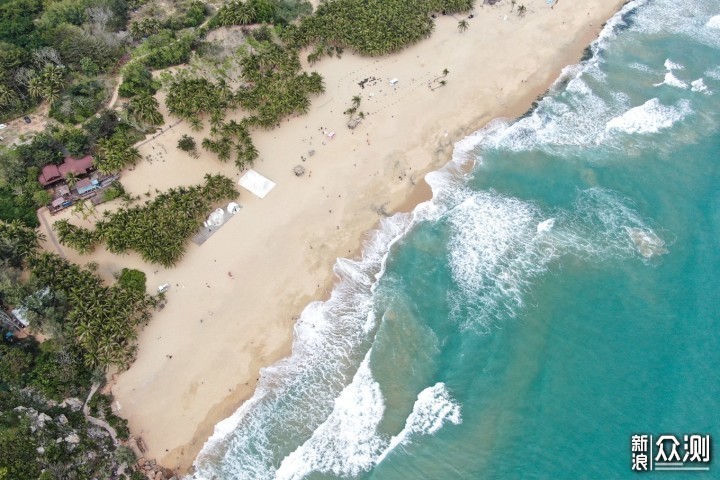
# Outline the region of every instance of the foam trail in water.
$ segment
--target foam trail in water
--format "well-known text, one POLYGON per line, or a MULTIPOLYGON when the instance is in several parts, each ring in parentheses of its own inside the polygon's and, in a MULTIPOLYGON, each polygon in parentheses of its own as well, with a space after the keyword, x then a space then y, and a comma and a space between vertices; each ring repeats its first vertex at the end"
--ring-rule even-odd
POLYGON ((707 76, 716 80, 720 80, 720 66, 714 66, 716 67, 710 69, 705 72, 705 76, 707 76))
POLYGON ((373 379, 369 364, 370 350, 361 364, 353 380, 340 394, 335 401, 335 407, 325 422, 313 432, 312 437, 283 460, 276 474, 277 480, 298 480, 315 471, 344 477, 356 476, 372 467, 378 454, 384 446, 384 440, 377 435, 377 427, 382 419, 384 411, 384 404, 379 384, 373 379))
POLYGON ((387 447, 378 458, 376 463, 380 463, 391 452, 398 446, 410 443, 414 437, 421 435, 433 435, 448 422, 457 425, 462 422, 461 413, 461 407, 451 396, 444 383, 440 382, 431 387, 427 388, 420 393, 414 405, 413 410, 406 420, 405 426, 397 435, 392 437, 387 447))
POLYGON ((684 70, 685 67, 683 65, 676 63, 669 59, 666 59, 664 63, 664 67, 665 67, 667 71, 680 70, 684 70))
POLYGON ((668 85, 676 88, 687 89, 688 87, 687 83, 684 82, 679 79, 671 72, 667 72, 664 77, 664 81, 653 85, 655 86, 668 85))
MULTIPOLYGON (((647 0, 635 0, 625 5, 620 13, 611 19, 592 46, 593 58, 566 71, 567 103, 547 97, 533 114, 518 122, 497 121, 457 145, 450 165, 426 177, 433 190, 433 199, 417 207, 411 215, 398 215, 383 221, 364 248, 361 261, 339 260, 334 268, 339 280, 328 302, 315 302, 307 306, 296 326, 292 356, 262 371, 255 395, 230 418, 220 423, 196 461, 197 478, 271 479, 293 468, 284 465, 304 465, 296 471, 350 472, 341 475, 353 475, 385 457, 387 449, 402 444, 421 432, 434 433, 434 425, 459 422, 459 408, 439 384, 421 392, 403 431, 389 439, 377 433, 377 419, 382 409, 382 394, 365 361, 378 321, 373 311, 377 281, 382 276, 389 249, 418 221, 446 221, 451 227, 451 268, 457 287, 470 295, 470 313, 466 318, 484 325, 497 317, 511 315, 523 306, 530 283, 561 255, 576 255, 586 258, 606 258, 613 255, 642 257, 643 238, 661 238, 623 200, 608 192, 584 191, 578 194, 577 213, 549 211, 534 204, 489 192, 476 193, 464 186, 469 175, 466 163, 475 161, 474 148, 526 149, 586 145, 606 140, 605 125, 630 109, 628 96, 617 95, 608 100, 592 91, 604 74, 599 67, 603 61, 602 52, 622 26, 627 26, 636 7, 653 4, 647 0), (363 440, 360 445, 343 444, 350 429, 363 440), (538 225, 550 217, 557 219, 552 229, 538 233, 538 225), (363 405, 368 414, 359 418, 349 404, 363 405), (322 453, 332 446, 334 458, 324 458, 322 453), (485 252, 472 242, 477 240, 487 246, 485 252), (502 226, 506 220, 514 231, 502 226)), ((683 111, 681 104, 666 108, 683 111)), ((456 309, 453 318, 463 318, 456 309)))
POLYGON ((314 472, 334 475, 340 477, 356 477, 383 460, 387 454, 397 446, 408 443, 414 436, 435 434, 447 421, 457 425, 461 422, 460 407, 451 397, 444 384, 439 383, 422 391, 419 395, 402 431, 390 439, 378 433, 377 428, 383 416, 385 408, 380 386, 373 378, 369 363, 371 349, 352 381, 341 393, 336 400, 334 410, 325 422, 313 433, 312 437, 283 460, 276 474, 276 480, 299 480, 314 472))
POLYGON ((691 89, 694 93, 695 92, 703 93, 707 95, 711 95, 712 93, 704 82, 702 78, 697 79, 691 82, 691 89))

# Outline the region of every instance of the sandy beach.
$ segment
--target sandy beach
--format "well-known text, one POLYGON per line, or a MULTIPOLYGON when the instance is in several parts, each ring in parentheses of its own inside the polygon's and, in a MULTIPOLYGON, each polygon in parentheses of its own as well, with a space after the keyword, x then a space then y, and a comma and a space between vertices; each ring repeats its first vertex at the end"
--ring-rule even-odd
MULTIPOLYGON (((623 1, 560 2, 551 9, 544 0, 530 0, 525 17, 520 19, 507 2, 476 7, 467 32, 459 33, 457 23, 468 15, 438 17, 433 37, 397 54, 379 58, 363 58, 346 52, 341 59, 325 59, 310 68, 324 76, 327 92, 314 100, 309 114, 285 121, 279 129, 251 134, 261 155, 253 168, 278 184, 263 200, 242 189, 238 201, 244 208, 200 247, 190 243, 181 264, 171 269, 146 264, 136 255, 116 256, 102 248, 83 257, 67 247, 61 249, 69 259, 82 263, 98 261, 100 274, 109 279, 124 266, 146 271, 149 291, 168 282, 168 303, 140 333, 137 359, 130 369, 116 376, 112 385, 117 411, 128 419, 132 434, 142 438, 147 448, 145 455, 178 472, 186 473, 217 422, 231 415, 252 394, 260 369, 290 354, 294 321, 308 302, 324 298, 333 286, 332 266, 337 258, 359 256, 364 236, 383 215, 410 208, 431 195, 422 176, 449 161, 454 143, 496 117, 513 117, 523 113, 546 90, 565 65, 576 63, 603 23, 619 9, 623 1), (369 115, 355 130, 348 129, 344 111, 358 93, 362 98, 360 109, 369 115), (297 178, 292 171, 297 164, 305 167, 305 174, 297 178), (376 77, 360 88, 359 81, 376 77), (332 140, 322 132, 336 132, 332 140), (397 78, 394 88, 388 81, 397 78)), ((160 134, 139 147, 144 159, 134 170, 122 172, 121 182, 130 193, 144 197, 174 186, 198 184, 206 173, 221 172, 237 180, 239 173, 232 163, 224 164, 203 150, 198 160, 176 149, 177 140, 185 133, 200 141, 210 131, 195 132, 163 110, 167 123, 160 134)), ((71 218, 72 223, 82 223, 68 211, 49 219, 71 218)), ((158 95, 164 108, 164 93, 158 95)))

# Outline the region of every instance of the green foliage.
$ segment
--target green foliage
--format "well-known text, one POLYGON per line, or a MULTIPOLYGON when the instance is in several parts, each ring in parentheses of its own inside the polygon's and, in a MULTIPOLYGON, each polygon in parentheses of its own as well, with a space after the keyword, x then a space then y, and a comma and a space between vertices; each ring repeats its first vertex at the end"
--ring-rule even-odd
POLYGON ((156 69, 164 68, 170 66, 185 63, 189 60, 191 50, 195 41, 195 36, 191 33, 186 33, 177 38, 172 30, 161 30, 160 32, 147 38, 140 47, 136 50, 135 55, 143 57, 143 62, 149 67, 156 69))
POLYGON ((59 97, 66 84, 64 79, 66 71, 64 67, 53 64, 46 64, 35 76, 30 79, 28 86, 28 91, 33 98, 46 100, 51 103, 55 102, 59 97))
POLYGON ((220 139, 215 140, 209 139, 203 139, 202 146, 207 150, 217 154, 218 158, 222 161, 228 161, 234 147, 236 153, 236 158, 235 163, 241 170, 253 165, 254 160, 258 158, 258 153, 253 143, 249 133, 247 127, 244 123, 237 124, 234 120, 216 129, 220 139))
POLYGON ((111 252, 122 253, 132 250, 137 251, 145 261, 159 264, 168 267, 173 265, 183 256, 187 239, 199 229, 205 216, 215 202, 236 198, 238 193, 232 180, 221 175, 206 175, 204 185, 172 189, 159 195, 144 205, 120 209, 97 223, 95 230, 111 252))
POLYGON ((53 223, 53 229, 57 232, 59 241, 63 245, 68 246, 76 250, 82 254, 86 254, 92 252, 99 242, 99 239, 95 233, 87 229, 70 224, 66 218, 53 223))
POLYGON ((84 71, 90 69, 104 70, 114 63, 121 51, 119 48, 110 46, 103 38, 91 34, 81 27, 67 24, 61 24, 52 31, 51 44, 59 53, 64 63, 70 66, 75 70, 83 70, 86 75, 92 76, 93 72, 84 71))
POLYGON ((443 10, 451 12, 465 11, 472 7, 472 0, 336 0, 329 2, 322 2, 313 15, 303 18, 299 31, 293 40, 304 46, 311 44, 331 45, 351 48, 362 54, 374 56, 381 55, 396 51, 427 37, 433 32, 434 25, 430 16, 430 12, 443 10))
POLYGON ((127 64, 123 70, 123 76, 122 83, 119 88, 119 95, 128 98, 141 93, 146 93, 152 95, 160 88, 160 82, 154 80, 150 71, 144 63, 137 61, 127 64))
POLYGON ((90 144, 95 144, 100 139, 107 138, 113 135, 118 130, 119 124, 119 119, 116 112, 112 110, 104 110, 88 120, 84 123, 83 128, 86 132, 88 136, 90 144))
POLYGON ((232 90, 223 82, 216 83, 204 78, 196 78, 181 74, 177 74, 170 82, 166 99, 166 104, 170 113, 186 120, 199 119, 206 114, 215 114, 224 115, 225 109, 231 106, 233 101, 232 90))
POLYGON ((103 194, 103 201, 110 201, 114 199, 122 196, 126 194, 125 190, 123 186, 120 182, 116 180, 107 188, 105 190, 103 194))
POLYGON ((247 25, 257 23, 256 13, 249 2, 243 2, 239 0, 234 0, 219 8, 215 16, 210 20, 210 27, 241 25, 247 25))
POLYGON ((265 128, 273 128, 285 117, 292 114, 304 114, 309 110, 310 102, 309 95, 324 93, 324 84, 321 76, 315 72, 309 74, 305 72, 299 73, 301 69, 297 51, 274 43, 266 42, 257 45, 254 52, 245 54, 241 60, 243 85, 236 93, 237 102, 244 108, 255 113, 247 123, 265 128))
POLYGON ((20 220, 28 226, 37 226, 38 222, 34 211, 48 202, 48 195, 38 182, 40 170, 32 164, 39 160, 52 159, 54 155, 49 151, 44 151, 36 149, 40 144, 46 144, 45 140, 55 143, 50 135, 44 135, 41 142, 22 145, 10 150, 0 150, 0 208, 0 220, 10 221, 15 219, 20 220), (37 153, 37 158, 32 158, 32 153, 37 153))
MULTIPOLYGON (((88 480, 95 478, 115 478, 112 474, 119 466, 116 452, 109 437, 97 437, 96 428, 86 421, 83 415, 66 407, 60 407, 50 402, 36 391, 20 390, 19 385, 10 385, 8 389, 0 389, 0 447, 2 451, 0 458, 0 479, 17 480, 34 479, 43 480, 66 479, 88 480), (71 434, 77 434, 81 443, 74 445, 61 440, 71 434), (48 415, 51 420, 40 423, 37 419, 39 414, 48 415)), ((83 397, 86 392, 77 392, 83 397)))
POLYGON ((143 293, 146 291, 146 274, 140 270, 134 269, 123 268, 120 276, 118 279, 118 283, 121 287, 143 293))
POLYGON ((36 252, 39 247, 39 242, 45 237, 36 230, 27 226, 16 220, 10 222, 0 221, 0 263, 4 265, 9 265, 13 267, 20 267, 29 256, 36 252))
POLYGON ((31 354, 20 348, 14 348, 2 342, 0 345, 0 384, 14 384, 23 385, 27 384, 26 378, 28 374, 32 369, 33 358, 31 354))
POLYGON ((103 84, 96 80, 88 80, 73 85, 53 104, 50 110, 50 116, 63 123, 77 124, 94 115, 104 100, 106 92, 103 84))
POLYGON ((61 163, 63 159, 62 148, 62 144, 49 132, 44 132, 35 135, 29 143, 19 145, 15 148, 15 152, 25 168, 32 166, 41 167, 50 163, 61 163))
POLYGON ((177 146, 177 148, 183 151, 191 153, 196 151, 196 144, 195 139, 185 134, 179 139, 177 146))
POLYGON ((41 474, 40 466, 36 460, 38 444, 36 439, 31 433, 28 422, 22 425, 15 428, 4 428, 0 429, 0 451, 2 454, 0 457, 0 467, 4 469, 8 479, 35 479, 41 474))
POLYGON ((97 153, 95 159, 95 165, 100 172, 107 174, 117 172, 128 166, 134 165, 139 161, 141 157, 137 149, 133 147, 130 139, 118 131, 109 138, 99 140, 97 144, 97 153))
POLYGON ((104 285, 101 279, 93 273, 67 261, 54 254, 43 253, 31 258, 30 264, 34 276, 54 292, 62 292, 67 298, 69 311, 66 317, 65 326, 73 335, 75 341, 82 354, 84 364, 88 367, 107 367, 111 365, 126 367, 134 360, 137 333, 135 328, 139 323, 148 319, 150 314, 150 309, 155 303, 152 297, 116 285, 108 287, 104 285))
POLYGON ((149 125, 159 125, 163 123, 163 116, 158 109, 159 104, 156 98, 147 93, 141 93, 134 97, 133 97, 127 105, 127 111, 135 120, 141 123, 149 125))
POLYGON ((43 5, 42 1, 38 0, 13 0, 0 3, 0 40, 25 48, 35 45, 39 42, 34 35, 35 31, 34 18, 42 11, 43 5))
POLYGON ((73 127, 69 127, 61 130, 53 137, 65 147, 69 154, 75 157, 80 157, 88 153, 90 148, 90 141, 89 137, 85 131, 79 128, 73 127))
POLYGON ((59 0, 48 4, 38 21, 38 25, 45 30, 49 30, 62 24, 68 24, 78 26, 82 25, 86 19, 86 14, 87 2, 80 0, 59 0))
POLYGON ((195 27, 199 26, 205 19, 208 13, 205 3, 199 0, 191 0, 180 5, 175 15, 171 16, 165 23, 165 26, 173 30, 179 30, 184 28, 195 27))
POLYGON ((36 213, 36 205, 32 196, 28 197, 24 195, 17 195, 11 188, 5 187, 0 187, 0 220, 5 221, 10 221, 17 220, 29 226, 38 226, 39 222, 36 213))
POLYGON ((91 381, 91 373, 83 364, 81 354, 71 345, 64 345, 57 341, 51 339, 43 342, 40 346, 29 384, 49 398, 59 400, 72 396, 79 396, 84 394, 89 388, 91 381))
POLYGON ((299 17, 310 15, 312 12, 312 5, 308 1, 302 0, 275 0, 274 2, 276 7, 275 12, 275 19, 273 23, 283 25, 292 22, 299 17))

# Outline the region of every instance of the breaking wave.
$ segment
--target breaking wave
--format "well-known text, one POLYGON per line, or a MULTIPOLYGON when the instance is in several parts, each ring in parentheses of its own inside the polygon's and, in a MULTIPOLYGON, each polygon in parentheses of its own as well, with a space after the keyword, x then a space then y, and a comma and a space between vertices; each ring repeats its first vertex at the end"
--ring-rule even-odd
MULTIPOLYGON (((301 479, 315 472, 344 477, 360 475, 422 436, 436 434, 445 424, 461 424, 461 406, 441 381, 420 391, 402 430, 392 435, 378 431, 386 408, 381 384, 373 377, 371 357, 374 335, 382 319, 376 315, 377 286, 384 273, 390 250, 400 239, 422 222, 442 222, 448 231, 448 261, 455 288, 448 292, 452 322, 477 332, 502 319, 516 316, 525 307, 533 284, 557 259, 572 257, 599 262, 614 257, 647 260, 667 252, 666 242, 651 222, 640 215, 629 200, 618 193, 600 188, 578 190, 571 208, 555 209, 493 191, 475 191, 468 187, 474 162, 483 163, 483 151, 500 150, 509 152, 535 149, 556 152, 568 147, 595 146, 618 141, 616 133, 652 133, 669 128, 693 112, 689 102, 681 100, 668 107, 655 98, 633 108, 628 94, 603 92, 603 52, 623 28, 649 28, 634 18, 650 0, 633 0, 608 22, 591 48, 593 55, 581 64, 566 68, 551 91, 531 114, 515 122, 500 119, 456 144, 451 163, 426 177, 434 196, 409 214, 398 214, 383 221, 367 240, 360 260, 339 259, 333 268, 338 280, 328 301, 308 304, 295 326, 292 356, 262 370, 255 394, 229 418, 219 423, 195 462, 194 479, 301 479)), ((668 74, 683 67, 668 60, 664 63, 668 74)), ((691 83, 693 90, 701 91, 702 79, 691 83)), ((639 69, 656 74, 650 67, 637 63, 639 69)))
POLYGON ((663 129, 669 128, 687 116, 691 111, 690 103, 686 100, 681 100, 677 106, 673 107, 662 105, 657 98, 653 98, 640 106, 632 108, 621 115, 610 120, 606 126, 606 131, 621 131, 626 133, 635 134, 655 133, 663 129))

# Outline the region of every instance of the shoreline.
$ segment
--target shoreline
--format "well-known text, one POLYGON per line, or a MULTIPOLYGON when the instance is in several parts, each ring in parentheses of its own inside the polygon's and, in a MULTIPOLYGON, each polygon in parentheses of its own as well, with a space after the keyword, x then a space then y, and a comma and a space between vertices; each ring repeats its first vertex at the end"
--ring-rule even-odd
MULTIPOLYGON (((133 436, 141 436, 148 447, 146 456, 184 475, 218 422, 232 415, 254 392, 259 370, 291 354, 295 319, 309 302, 326 298, 336 281, 331 268, 337 258, 359 256, 365 236, 384 214, 410 210, 432 196, 423 176, 449 162, 455 143, 498 117, 517 118, 550 87, 565 66, 576 63, 607 21, 625 2, 579 6, 561 2, 552 11, 543 1, 531 1, 527 17, 502 19, 510 5, 478 6, 467 33, 458 34, 455 19, 440 16, 434 36, 401 52, 377 59, 345 54, 342 59, 326 59, 313 67, 326 78, 327 93, 315 99, 309 115, 290 119, 281 129, 252 133, 262 157, 253 167, 279 184, 263 201, 242 190, 240 200, 244 210, 202 247, 191 246, 179 266, 170 270, 146 265, 134 254, 119 258, 101 249, 85 258, 67 249, 71 261, 99 261, 102 275, 108 277, 120 266, 145 270, 150 290, 160 283, 172 283, 168 306, 140 333, 138 358, 131 368, 111 381, 117 411, 128 419, 133 436), (392 78, 392 71, 403 71, 399 89, 384 92, 395 104, 371 104, 369 110, 400 105, 387 112, 374 113, 352 132, 345 127, 341 112, 359 87, 342 79, 367 70, 392 78), (423 94, 424 79, 406 86, 405 71, 437 74, 449 67, 448 86, 423 94), (311 142, 318 153, 306 162, 306 175, 296 179, 290 171, 311 142), (318 126, 333 125, 338 138, 317 146, 318 126), (488 30, 494 42, 483 52, 472 41, 487 43, 488 30), (561 27, 570 29, 571 38, 552 34, 561 27), (468 66, 468 53, 481 58, 468 66), (503 48, 516 49, 503 55, 496 51, 503 48), (518 62, 528 54, 526 47, 536 56, 518 62), (226 271, 233 271, 233 280, 227 280, 226 271), (404 137, 410 123, 412 134, 404 137), (532 46, 544 45, 539 53, 532 46)), ((173 143, 183 132, 202 139, 188 127, 176 124, 156 139, 146 139, 140 153, 156 157, 123 174, 122 182, 132 194, 197 182, 204 173, 218 171, 237 178, 233 165, 220 164, 205 153, 200 160, 180 158, 173 143), (181 162, 181 171, 167 174, 166 161, 181 162)), ((364 89, 362 110, 370 103, 364 89)), ((163 108, 168 124, 176 123, 163 108)))

